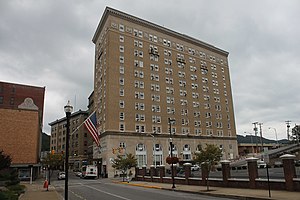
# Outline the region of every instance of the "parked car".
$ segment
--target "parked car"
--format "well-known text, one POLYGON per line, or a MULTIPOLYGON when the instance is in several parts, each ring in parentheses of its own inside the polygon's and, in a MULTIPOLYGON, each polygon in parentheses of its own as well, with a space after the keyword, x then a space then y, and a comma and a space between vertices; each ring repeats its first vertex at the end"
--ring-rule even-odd
POLYGON ((65 178, 65 172, 59 172, 57 178, 59 180, 64 180, 65 178))
POLYGON ((266 168, 266 166, 267 166, 265 162, 261 160, 258 160, 257 163, 257 167, 260 168, 266 168))
POLYGON ((191 171, 198 171, 200 169, 199 165, 195 165, 191 166, 191 171))
POLYGON ((283 167, 283 163, 281 161, 277 161, 275 162, 274 163, 274 168, 278 168, 283 167))

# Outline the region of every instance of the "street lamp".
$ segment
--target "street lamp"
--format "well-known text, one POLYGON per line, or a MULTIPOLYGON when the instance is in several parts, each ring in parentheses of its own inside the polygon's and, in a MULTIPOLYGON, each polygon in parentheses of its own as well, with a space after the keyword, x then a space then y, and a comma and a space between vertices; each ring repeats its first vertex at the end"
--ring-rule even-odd
POLYGON ((66 143, 65 147, 66 147, 65 151, 66 155, 65 156, 65 200, 68 200, 68 171, 69 165, 68 161, 69 157, 69 149, 70 125, 70 117, 73 110, 73 108, 70 104, 70 102, 69 100, 66 106, 64 106, 64 110, 66 114, 66 122, 67 120, 66 127, 66 143))
POLYGON ((278 147, 279 145, 277 136, 277 132, 276 128, 270 127, 269 128, 269 129, 273 129, 275 133, 276 141, 278 147))
POLYGON ((171 165, 171 169, 172 183, 172 187, 174 190, 175 186, 174 173, 174 169, 173 164, 174 166, 173 159, 173 153, 172 148, 173 150, 172 137, 172 132, 171 127, 172 129, 172 123, 173 123, 177 120, 169 118, 168 119, 169 126, 170 138, 170 152, 171 162, 172 160, 171 165))

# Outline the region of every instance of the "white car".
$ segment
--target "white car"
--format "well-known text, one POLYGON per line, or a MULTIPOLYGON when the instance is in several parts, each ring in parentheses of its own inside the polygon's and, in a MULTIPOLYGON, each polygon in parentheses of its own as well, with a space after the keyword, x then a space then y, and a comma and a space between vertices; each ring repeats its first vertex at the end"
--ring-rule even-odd
POLYGON ((191 171, 198 171, 200 169, 199 165, 195 165, 191 166, 191 171))
POLYGON ((58 180, 62 180, 65 179, 65 172, 59 172, 57 178, 58 180))

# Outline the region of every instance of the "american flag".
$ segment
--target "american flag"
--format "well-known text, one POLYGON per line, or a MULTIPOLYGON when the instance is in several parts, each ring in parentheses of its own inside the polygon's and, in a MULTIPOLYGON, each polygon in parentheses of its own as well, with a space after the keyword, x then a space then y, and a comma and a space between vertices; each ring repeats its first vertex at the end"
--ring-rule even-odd
POLYGON ((97 146, 100 146, 100 140, 98 136, 98 132, 96 126, 97 122, 96 117, 96 112, 95 112, 89 116, 85 121, 84 124, 87 129, 95 142, 97 146))

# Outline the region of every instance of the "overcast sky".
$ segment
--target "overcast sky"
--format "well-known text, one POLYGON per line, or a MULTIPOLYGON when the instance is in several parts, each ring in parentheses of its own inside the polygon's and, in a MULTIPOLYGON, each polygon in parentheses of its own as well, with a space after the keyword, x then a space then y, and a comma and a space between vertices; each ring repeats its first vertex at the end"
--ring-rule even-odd
POLYGON ((268 138, 275 139, 275 130, 268 127, 276 128, 279 138, 286 138, 286 120, 292 120, 292 127, 296 123, 300 123, 300 86, 299 82, 300 68, 300 1, 294 0, 265 1, 261 0, 244 1, 238 0, 215 1, 191 0, 112 0, 108 1, 102 0, 69 0, 47 0, 0 0, 0 81, 46 87, 44 122, 44 131, 50 135, 50 128, 48 123, 65 116, 63 109, 69 99, 77 109, 87 110, 87 99, 93 89, 94 46, 91 40, 106 6, 111 7, 184 34, 188 35, 223 49, 229 52, 229 62, 234 103, 237 133, 253 132, 253 121, 263 122, 263 135, 268 138))

